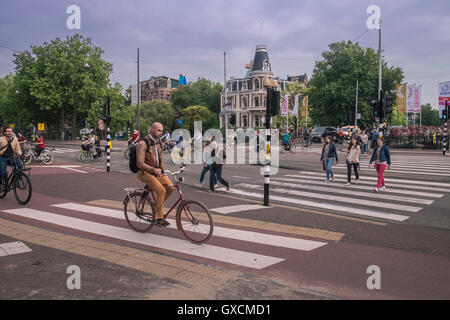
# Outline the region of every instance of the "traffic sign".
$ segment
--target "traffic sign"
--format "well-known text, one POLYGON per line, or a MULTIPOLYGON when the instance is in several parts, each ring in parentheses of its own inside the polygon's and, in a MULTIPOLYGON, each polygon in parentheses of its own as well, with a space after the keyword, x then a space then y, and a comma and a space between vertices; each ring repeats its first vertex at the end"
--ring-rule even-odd
POLYGON ((182 125, 182 119, 180 119, 182 118, 178 119, 178 125, 182 125))
POLYGON ((14 129, 15 125, 16 124, 9 124, 9 127, 13 129, 14 129))
POLYGON ((45 123, 38 123, 38 131, 44 131, 45 129, 45 123))
POLYGON ((105 128, 105 127, 104 123, 102 119, 99 119, 98 124, 99 131, 100 130, 104 130, 105 128))

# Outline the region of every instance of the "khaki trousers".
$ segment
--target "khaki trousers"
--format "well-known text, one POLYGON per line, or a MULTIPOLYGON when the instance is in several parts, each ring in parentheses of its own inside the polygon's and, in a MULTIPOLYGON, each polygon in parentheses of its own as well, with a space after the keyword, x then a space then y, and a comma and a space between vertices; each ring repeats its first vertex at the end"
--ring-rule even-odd
POLYGON ((155 205, 156 209, 155 215, 155 219, 159 219, 163 218, 163 205, 164 203, 175 189, 175 188, 171 186, 173 184, 167 176, 163 175, 160 177, 156 177, 150 173, 140 170, 137 174, 138 179, 143 182, 150 187, 153 192, 156 193, 156 201, 155 205))

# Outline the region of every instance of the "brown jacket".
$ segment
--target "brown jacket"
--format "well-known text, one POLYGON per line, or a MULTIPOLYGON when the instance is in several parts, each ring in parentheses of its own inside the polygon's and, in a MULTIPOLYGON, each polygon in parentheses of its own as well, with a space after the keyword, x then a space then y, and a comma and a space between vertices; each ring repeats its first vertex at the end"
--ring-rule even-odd
POLYGON ((155 168, 160 168, 163 172, 164 166, 162 155, 162 148, 159 143, 155 144, 148 135, 144 138, 146 138, 150 143, 148 150, 148 152, 146 142, 142 140, 139 144, 137 150, 137 164, 138 168, 142 170, 147 172, 152 173, 155 168), (158 163, 158 159, 159 157, 159 166, 158 163), (158 152, 158 158, 157 156, 157 151, 158 152))
MULTIPOLYGON (((13 138, 12 143, 11 141, 11 146, 13 150, 15 156, 21 156, 22 154, 20 146, 18 141, 17 138, 13 138)), ((6 151, 7 147, 6 148, 2 148, 8 145, 8 142, 6 136, 2 136, 1 138, 0 136, 0 156, 6 151)))

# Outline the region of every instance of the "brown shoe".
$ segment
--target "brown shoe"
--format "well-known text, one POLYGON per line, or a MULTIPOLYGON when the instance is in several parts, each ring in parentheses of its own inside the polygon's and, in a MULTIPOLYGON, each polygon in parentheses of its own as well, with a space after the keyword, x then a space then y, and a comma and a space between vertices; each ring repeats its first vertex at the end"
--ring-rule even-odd
POLYGON ((160 227, 165 227, 170 225, 170 224, 166 219, 162 218, 160 219, 156 219, 155 225, 159 226, 160 227))

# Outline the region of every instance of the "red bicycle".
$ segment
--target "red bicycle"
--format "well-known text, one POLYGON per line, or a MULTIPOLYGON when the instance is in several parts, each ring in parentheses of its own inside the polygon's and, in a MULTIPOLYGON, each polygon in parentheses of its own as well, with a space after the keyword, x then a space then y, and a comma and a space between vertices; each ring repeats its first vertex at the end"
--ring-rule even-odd
MULTIPOLYGON (((183 182, 183 177, 177 177, 184 171, 185 165, 178 172, 172 172, 165 169, 165 174, 169 174, 175 182, 171 185, 177 189, 179 197, 175 204, 165 213, 164 218, 166 218, 176 206, 176 226, 191 242, 199 244, 207 242, 211 238, 213 231, 213 222, 211 214, 208 208, 202 203, 198 201, 184 199, 180 187, 180 183, 183 182)), ((153 191, 146 185, 144 188, 125 188, 127 194, 123 202, 125 218, 132 229, 139 232, 147 232, 152 228, 155 223, 154 215, 156 198, 153 191)))

